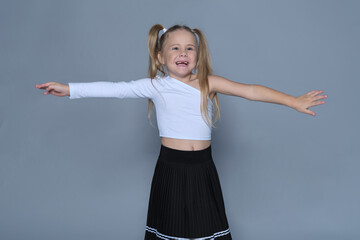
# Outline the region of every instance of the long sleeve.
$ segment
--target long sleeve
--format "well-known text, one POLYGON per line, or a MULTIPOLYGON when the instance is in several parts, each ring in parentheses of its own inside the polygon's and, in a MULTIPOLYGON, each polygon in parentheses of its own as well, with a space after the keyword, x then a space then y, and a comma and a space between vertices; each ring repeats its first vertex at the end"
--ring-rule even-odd
POLYGON ((96 97, 103 97, 108 98, 112 97, 117 98, 153 98, 154 91, 155 89, 151 82, 150 78, 143 78, 145 79, 134 80, 126 82, 101 82, 73 83, 69 83, 70 93, 69 99, 87 98, 96 97))

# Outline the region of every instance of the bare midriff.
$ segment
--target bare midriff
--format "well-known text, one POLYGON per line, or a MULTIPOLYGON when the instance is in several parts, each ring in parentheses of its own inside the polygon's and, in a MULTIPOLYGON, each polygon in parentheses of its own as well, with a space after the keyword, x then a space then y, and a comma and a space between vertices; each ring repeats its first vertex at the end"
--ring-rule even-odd
POLYGON ((169 138, 165 137, 161 137, 161 144, 167 147, 179 150, 192 151, 197 151, 205 149, 210 146, 211 142, 211 140, 195 140, 181 139, 169 138))

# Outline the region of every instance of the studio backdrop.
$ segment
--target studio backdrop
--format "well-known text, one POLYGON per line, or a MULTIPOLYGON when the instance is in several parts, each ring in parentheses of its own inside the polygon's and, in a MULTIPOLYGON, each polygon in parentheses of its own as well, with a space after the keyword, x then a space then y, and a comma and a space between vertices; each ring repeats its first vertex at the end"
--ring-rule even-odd
POLYGON ((168 28, 175 24, 182 24, 201 29, 208 39, 214 73, 234 81, 249 84, 261 84, 298 97, 311 90, 323 90, 329 96, 325 105, 312 108, 316 113, 315 117, 303 114, 285 106, 245 100, 237 97, 219 94, 221 116, 212 133, 212 153, 220 177, 230 229, 234 240, 347 240, 360 239, 360 194, 358 190, 360 160, 358 90, 360 86, 359 75, 359 1, 300 0, 286 1, 190 0, 178 1, 166 0, 82 1, 78 0, 50 1, 0 0, 0 240, 53 240, 144 239, 147 209, 151 180, 160 148, 160 140, 154 111, 150 123, 147 118, 147 99, 92 98, 71 100, 67 97, 46 96, 34 85, 51 81, 61 82, 128 81, 146 77, 148 65, 147 34, 152 25, 159 23, 168 28))

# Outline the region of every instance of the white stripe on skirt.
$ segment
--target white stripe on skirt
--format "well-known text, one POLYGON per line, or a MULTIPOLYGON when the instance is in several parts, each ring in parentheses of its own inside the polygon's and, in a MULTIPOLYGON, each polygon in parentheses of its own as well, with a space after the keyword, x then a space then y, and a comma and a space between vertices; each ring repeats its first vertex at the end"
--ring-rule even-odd
MULTIPOLYGON (((184 238, 169 236, 158 232, 157 229, 146 226, 146 230, 152 233, 157 234, 155 235, 161 239, 168 240, 189 240, 189 238, 184 238)), ((230 233, 230 229, 229 228, 226 230, 215 233, 211 236, 204 237, 200 238, 190 238, 193 240, 214 240, 215 238, 223 236, 230 233)))

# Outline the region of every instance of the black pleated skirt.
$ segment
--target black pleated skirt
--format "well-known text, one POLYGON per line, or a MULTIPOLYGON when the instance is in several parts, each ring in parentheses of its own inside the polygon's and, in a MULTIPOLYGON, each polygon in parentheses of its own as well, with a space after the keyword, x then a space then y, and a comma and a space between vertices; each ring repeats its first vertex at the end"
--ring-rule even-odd
POLYGON ((151 187, 147 218, 147 223, 145 235, 145 240, 153 240, 157 239, 168 240, 191 239, 212 240, 232 240, 226 215, 222 192, 217 171, 212 158, 211 146, 205 149, 194 151, 187 151, 174 149, 161 145, 160 153, 156 165, 151 187))

